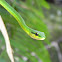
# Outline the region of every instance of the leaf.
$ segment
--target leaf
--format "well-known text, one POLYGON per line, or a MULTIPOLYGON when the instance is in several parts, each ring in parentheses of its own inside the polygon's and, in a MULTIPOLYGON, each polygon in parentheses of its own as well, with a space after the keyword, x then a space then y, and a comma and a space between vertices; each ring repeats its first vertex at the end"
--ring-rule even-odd
MULTIPOLYGON (((29 61, 34 62, 38 62, 38 58, 39 59, 44 62, 51 62, 49 54, 47 49, 46 49, 44 44, 42 43, 45 41, 41 41, 35 40, 28 36, 22 29, 19 25, 17 21, 4 9, 0 7, 0 14, 2 17, 7 28, 7 29, 11 43, 12 47, 14 50, 14 58, 16 56, 20 57, 18 58, 23 60, 19 60, 22 61, 24 61, 22 58, 22 56, 23 56, 27 57, 29 61), (31 54, 33 51, 36 55, 37 56, 32 56, 31 54)), ((29 27, 40 31, 45 32, 46 36, 45 43, 49 44, 50 43, 48 37, 49 37, 49 33, 46 25, 44 24, 43 19, 41 16, 43 16, 42 13, 42 11, 40 10, 36 10, 38 9, 34 6, 35 7, 25 5, 30 9, 28 9, 21 7, 15 6, 16 9, 18 13, 22 16, 26 23, 29 27)), ((2 39, 1 37, 0 40, 3 40, 2 42, 4 42, 3 37, 2 39)), ((39 1, 37 5, 36 3, 36 7, 39 3, 39 1)), ((4 56, 6 59, 5 55, 4 53, 4 56)), ((1 33, 0 36, 2 36, 1 33)))

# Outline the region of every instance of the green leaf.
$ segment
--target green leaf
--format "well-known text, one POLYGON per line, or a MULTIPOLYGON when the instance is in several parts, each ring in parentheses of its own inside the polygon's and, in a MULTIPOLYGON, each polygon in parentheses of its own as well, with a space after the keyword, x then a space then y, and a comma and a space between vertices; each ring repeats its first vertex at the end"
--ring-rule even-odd
MULTIPOLYGON (((48 44, 50 43, 49 40, 49 33, 47 27, 43 21, 43 15, 44 17, 42 10, 41 8, 41 10, 37 10, 37 8, 39 8, 43 6, 46 7, 49 8, 47 7, 48 6, 48 4, 46 2, 46 5, 47 5, 47 6, 46 6, 43 5, 44 4, 45 4, 45 2, 40 6, 39 5, 39 1, 36 5, 36 6, 33 7, 32 4, 32 2, 31 0, 27 1, 29 0, 27 0, 26 4, 24 1, 24 5, 25 4, 27 8, 24 8, 20 6, 20 8, 17 4, 15 5, 14 3, 15 7, 14 7, 23 18, 28 26, 31 28, 38 30, 45 33, 46 37, 47 38, 43 41, 41 41, 35 40, 28 36, 22 29, 19 25, 17 21, 4 9, 1 7, 0 8, 0 14, 2 17, 8 32, 11 44, 11 45, 14 50, 14 58, 15 56, 19 57, 20 61, 21 62, 25 62, 22 58, 22 56, 27 57, 29 61, 34 62, 38 62, 38 58, 39 59, 44 62, 51 62, 49 54, 47 49, 46 49, 44 44, 42 43, 44 42, 48 44), (31 54, 33 51, 36 55, 37 56, 32 56, 31 54), (29 1, 31 3, 31 4, 27 4, 29 1), (39 7, 37 7, 38 4, 39 7)), ((4 39, 1 33, 0 34, 0 39, 3 43, 3 45, 5 45, 4 40, 2 39, 4 39)), ((7 60, 8 60, 8 56, 7 58, 6 53, 3 53, 5 54, 1 57, 5 56, 3 57, 7 60)), ((16 3, 19 3, 21 5, 20 3, 16 1, 16 3)), ((26 62, 28 62, 27 60, 26 62)), ((34 1, 35 3, 35 0, 34 1)), ((1 46, 2 48, 2 45, 1 46)))

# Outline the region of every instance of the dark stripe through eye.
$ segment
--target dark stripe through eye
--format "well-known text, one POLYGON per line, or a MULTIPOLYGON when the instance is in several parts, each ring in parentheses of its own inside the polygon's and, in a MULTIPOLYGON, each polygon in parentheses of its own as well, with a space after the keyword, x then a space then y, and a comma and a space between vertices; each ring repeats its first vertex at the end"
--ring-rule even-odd
POLYGON ((36 33, 32 32, 30 32, 34 34, 36 33))
POLYGON ((30 32, 36 35, 37 37, 38 35, 38 33, 30 32))

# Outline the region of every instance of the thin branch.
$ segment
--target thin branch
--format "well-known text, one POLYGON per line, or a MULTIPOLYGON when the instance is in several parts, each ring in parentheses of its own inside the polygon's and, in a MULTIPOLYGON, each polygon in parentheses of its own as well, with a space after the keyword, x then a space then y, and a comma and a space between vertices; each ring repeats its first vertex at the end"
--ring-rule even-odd
POLYGON ((8 34, 3 21, 0 15, 0 29, 2 33, 2 34, 4 37, 6 45, 6 50, 9 57, 11 61, 12 62, 14 62, 14 59, 12 49, 10 44, 10 40, 9 39, 8 34))

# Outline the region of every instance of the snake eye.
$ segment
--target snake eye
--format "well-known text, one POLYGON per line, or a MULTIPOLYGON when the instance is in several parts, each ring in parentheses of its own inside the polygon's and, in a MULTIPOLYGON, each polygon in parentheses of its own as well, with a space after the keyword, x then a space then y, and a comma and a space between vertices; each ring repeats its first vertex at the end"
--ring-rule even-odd
POLYGON ((32 32, 30 32, 36 35, 37 37, 38 35, 37 31, 36 33, 32 32))
POLYGON ((38 36, 38 33, 35 33, 36 36, 38 36))

